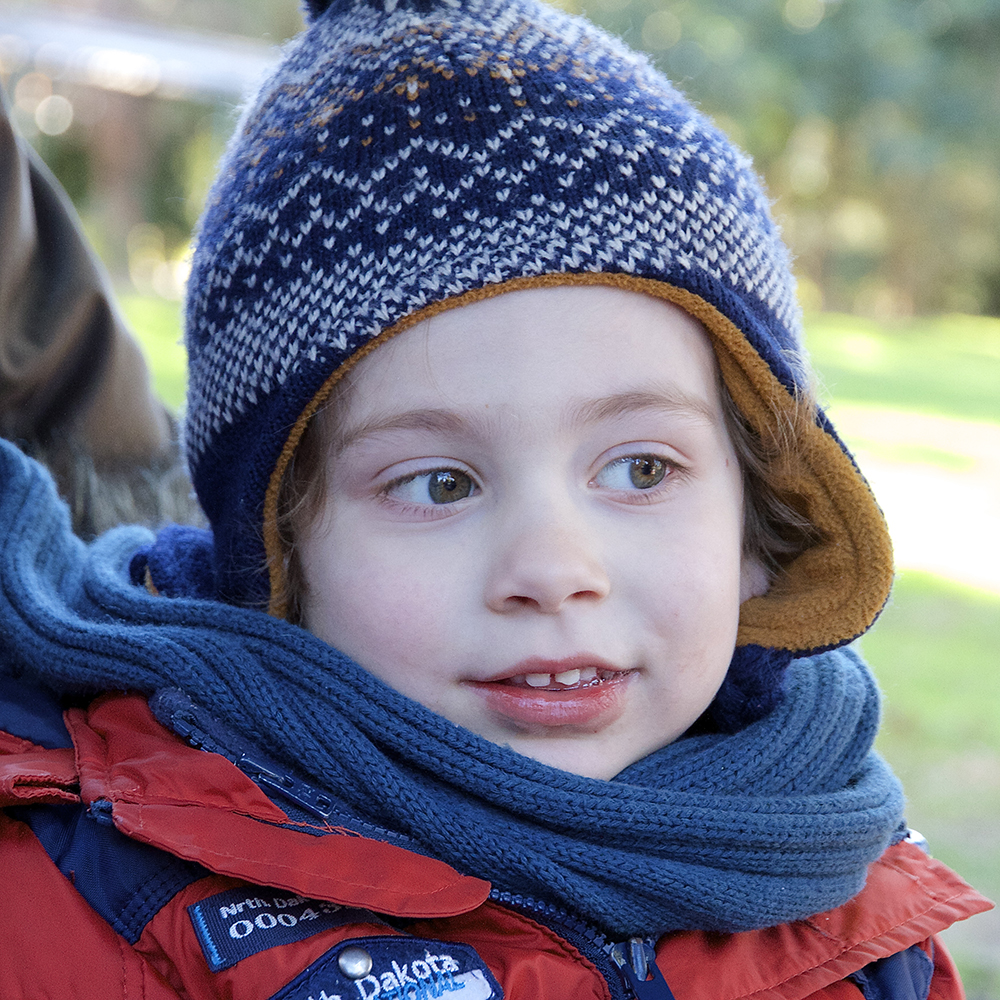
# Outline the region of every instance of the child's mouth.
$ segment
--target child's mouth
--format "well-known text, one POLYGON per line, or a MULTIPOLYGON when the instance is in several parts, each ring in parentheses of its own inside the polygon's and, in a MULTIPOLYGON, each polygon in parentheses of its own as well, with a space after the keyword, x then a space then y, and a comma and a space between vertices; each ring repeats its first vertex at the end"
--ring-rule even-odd
POLYGON ((535 672, 516 675, 500 682, 520 687, 527 687, 537 690, 560 691, 598 686, 605 681, 620 672, 606 669, 600 669, 594 666, 586 666, 573 668, 554 673, 535 672))
POLYGON ((591 657, 575 657, 559 661, 532 659, 519 664, 520 672, 498 676, 489 681, 474 682, 491 710, 517 726, 535 730, 566 727, 588 731, 596 731, 618 718, 625 707, 625 694, 636 671, 617 668, 591 657))

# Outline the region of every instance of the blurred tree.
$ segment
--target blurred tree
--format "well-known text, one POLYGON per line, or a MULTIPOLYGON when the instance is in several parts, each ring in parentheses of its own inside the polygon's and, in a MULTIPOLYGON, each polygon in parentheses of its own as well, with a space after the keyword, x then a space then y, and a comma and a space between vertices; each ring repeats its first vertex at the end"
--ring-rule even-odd
POLYGON ((752 154, 767 180, 809 290, 821 289, 826 306, 887 315, 932 309, 1000 312, 1000 0, 561 0, 647 51, 668 74, 752 154))
POLYGON ((279 43, 300 30, 302 23, 298 3, 293 0, 47 0, 45 7, 51 10, 63 9, 77 13, 97 15, 115 20, 151 23, 263 39, 279 43))
POLYGON ((50 0, 44 4, 6 0, 0 15, 0 81, 11 93, 15 121, 53 169, 80 209, 89 237, 117 279, 129 281, 140 291, 177 299, 182 293, 187 245, 224 144, 235 123, 240 91, 248 81, 232 78, 220 86, 167 78, 165 64, 180 52, 190 52, 195 41, 212 45, 192 58, 226 64, 219 55, 240 49, 243 78, 267 61, 267 51, 301 28, 302 19, 295 0, 50 0), (53 31, 25 40, 3 32, 3 14, 39 19, 53 31), (89 32, 86 39, 72 37, 74 23, 89 32), (59 34, 64 19, 72 28, 59 34))
MULTIPOLYGON (((797 259, 804 303, 888 317, 916 312, 1000 312, 1000 0, 558 0, 563 6, 581 12, 642 49, 752 155, 765 177, 797 259)), ((75 123, 53 138, 34 132, 43 153, 76 197, 96 210, 109 182, 139 184, 143 230, 130 220, 130 262, 137 255, 156 267, 138 267, 134 279, 179 255, 223 143, 235 120, 235 100, 212 105, 133 98, 126 133, 143 137, 144 153, 127 180, 105 170, 102 190, 98 157, 108 95, 74 93, 75 123)), ((298 0, 50 0, 46 9, 60 7, 115 18, 280 42, 302 26, 298 0)), ((124 237, 95 235, 101 250, 124 237)))

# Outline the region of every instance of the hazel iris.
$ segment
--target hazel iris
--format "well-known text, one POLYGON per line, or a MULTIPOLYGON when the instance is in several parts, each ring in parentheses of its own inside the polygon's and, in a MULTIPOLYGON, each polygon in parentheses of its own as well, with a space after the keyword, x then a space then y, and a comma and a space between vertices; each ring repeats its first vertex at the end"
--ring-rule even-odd
POLYGON ((472 493, 474 484, 470 476, 458 470, 437 470, 428 476, 428 493, 432 502, 436 504, 445 504, 466 498, 472 493))
POLYGON ((665 476, 667 471, 666 463, 661 459, 651 456, 636 456, 629 461, 628 471, 630 482, 638 489, 649 489, 659 484, 665 476))

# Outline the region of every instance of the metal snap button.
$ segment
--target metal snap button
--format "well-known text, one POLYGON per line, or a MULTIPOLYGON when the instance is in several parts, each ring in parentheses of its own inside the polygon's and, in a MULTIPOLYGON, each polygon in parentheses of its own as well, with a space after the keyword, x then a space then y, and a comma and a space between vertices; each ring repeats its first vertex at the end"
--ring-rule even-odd
POLYGON ((373 963, 370 954, 362 948, 357 946, 349 946, 342 951, 338 957, 338 965, 341 972, 348 978, 352 980, 358 980, 367 976, 371 971, 373 963))

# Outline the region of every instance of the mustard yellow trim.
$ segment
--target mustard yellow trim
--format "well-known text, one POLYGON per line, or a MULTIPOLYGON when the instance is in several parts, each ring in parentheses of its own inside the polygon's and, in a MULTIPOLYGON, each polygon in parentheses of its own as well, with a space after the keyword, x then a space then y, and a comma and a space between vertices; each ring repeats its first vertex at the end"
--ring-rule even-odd
MULTIPOLYGON (((882 514, 863 476, 833 438, 813 422, 797 419, 801 403, 780 383, 737 326, 699 296, 662 282, 616 273, 557 273, 519 278, 473 290, 418 310, 377 335, 330 375, 294 425, 269 482, 264 505, 264 541, 270 569, 272 595, 283 595, 284 562, 277 527, 277 507, 281 481, 308 422, 328 399, 336 383, 367 354, 392 337, 442 312, 513 291, 559 285, 603 285, 640 293, 671 302, 698 319, 709 332, 725 384, 741 412, 758 432, 770 439, 783 423, 796 429, 796 447, 785 454, 785 470, 776 486, 781 494, 792 499, 822 534, 822 540, 791 563, 765 596, 747 600, 741 608, 738 642, 799 651, 836 645, 855 638, 868 628, 888 598, 893 576, 891 544, 882 514)), ((272 598, 271 614, 284 618, 287 611, 280 599, 272 598)))

